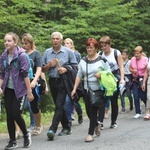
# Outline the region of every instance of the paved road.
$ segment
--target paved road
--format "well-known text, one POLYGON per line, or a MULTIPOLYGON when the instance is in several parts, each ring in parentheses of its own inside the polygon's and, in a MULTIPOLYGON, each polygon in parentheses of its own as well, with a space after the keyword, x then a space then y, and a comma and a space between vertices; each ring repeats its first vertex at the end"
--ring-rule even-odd
MULTIPOLYGON (((114 129, 109 129, 110 123, 110 118, 104 120, 104 129, 101 133, 100 137, 95 137, 95 141, 91 143, 86 143, 84 142, 86 135, 87 137, 88 125, 89 123, 87 117, 84 117, 84 121, 82 125, 78 125, 77 121, 73 121, 72 133, 73 134, 61 137, 56 135, 54 141, 48 141, 46 135, 48 128, 49 127, 45 127, 44 130, 40 136, 32 136, 32 144, 30 148, 28 149, 33 150, 150 150, 150 121, 143 121, 143 118, 135 119, 133 119, 134 113, 134 111, 130 112, 129 110, 127 113, 123 114, 119 114, 117 124, 118 122, 118 128, 114 129)), ((0 135, 0 150, 3 150, 9 138, 5 135, 0 135)), ((16 149, 20 150, 24 150, 24 148, 22 148, 23 139, 19 139, 18 142, 19 147, 16 149)), ((61 129, 59 126, 58 133, 61 129)))

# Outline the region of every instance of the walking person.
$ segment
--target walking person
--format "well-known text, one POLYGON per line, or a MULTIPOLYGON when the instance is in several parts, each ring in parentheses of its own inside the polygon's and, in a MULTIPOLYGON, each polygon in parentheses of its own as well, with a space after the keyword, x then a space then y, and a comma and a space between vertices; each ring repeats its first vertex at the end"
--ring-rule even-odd
POLYGON ((130 69, 131 74, 132 72, 133 78, 132 87, 134 100, 135 110, 136 116, 135 114, 134 119, 137 119, 141 117, 141 110, 140 105, 140 101, 141 99, 146 107, 146 101, 147 99, 146 94, 146 90, 143 91, 142 88, 142 83, 144 75, 146 71, 148 60, 148 58, 144 56, 143 57, 142 51, 143 53, 143 48, 141 46, 137 46, 136 48, 135 46, 134 53, 134 57, 131 58, 130 69))
POLYGON ((120 93, 121 104, 122 110, 121 108, 121 113, 127 112, 126 111, 125 104, 125 100, 124 97, 126 92, 126 94, 129 100, 130 107, 130 111, 134 110, 133 109, 133 102, 132 93, 130 85, 132 81, 132 75, 129 69, 130 65, 129 55, 129 51, 126 49, 125 48, 122 52, 122 55, 124 67, 124 71, 126 83, 125 85, 126 89, 126 90, 127 91, 121 95, 120 93))
POLYGON ((35 89, 40 76, 41 76, 42 64, 42 57, 39 51, 35 49, 37 48, 36 47, 34 41, 34 40, 31 34, 27 33, 26 33, 22 35, 22 46, 26 51, 26 52, 29 56, 31 63, 32 61, 33 78, 31 81, 30 85, 32 89, 32 94, 33 92, 34 97, 33 101, 30 102, 32 113, 33 111, 34 120, 35 118, 36 127, 34 129, 32 134, 34 135, 38 135, 41 134, 41 133, 43 129, 41 122, 41 111, 39 107, 38 106, 39 95, 37 93, 35 89))
MULTIPOLYGON (((80 125, 83 121, 83 117, 82 110, 81 106, 79 102, 74 102, 70 99, 68 95, 66 97, 65 107, 67 115, 69 122, 72 122, 72 119, 75 119, 71 116, 74 115, 74 111, 76 111, 78 115, 78 122, 80 125)), ((71 49, 74 53, 76 57, 78 63, 80 62, 81 58, 81 54, 76 50, 75 49, 74 43, 72 39, 68 38, 67 37, 64 41, 64 46, 65 46, 71 49)))
POLYGON ((43 57, 43 65, 42 69, 44 72, 48 71, 49 81, 49 85, 52 97, 54 101, 55 106, 55 110, 51 126, 50 125, 49 130, 47 133, 49 140, 53 140, 59 124, 61 121, 62 126, 62 130, 61 131, 58 135, 60 136, 67 135, 71 134, 71 125, 68 120, 64 106, 67 93, 67 89, 66 89, 64 81, 62 77, 68 72, 67 68, 65 68, 66 65, 70 65, 77 66, 77 62, 74 54, 71 50, 66 47, 62 46, 63 39, 63 35, 59 32, 54 32, 51 34, 51 38, 53 46, 45 51, 43 57))
MULTIPOLYGON (((125 85, 124 76, 124 71, 123 62, 122 58, 121 53, 120 51, 115 49, 111 47, 111 40, 109 36, 103 36, 102 38, 101 36, 99 43, 100 41, 100 47, 102 51, 102 58, 105 58, 108 62, 110 66, 111 70, 112 74, 113 73, 117 80, 117 86, 118 88, 116 92, 114 93, 112 97, 110 97, 111 103, 111 122, 110 129, 117 128, 117 124, 118 110, 118 102, 119 90, 119 86, 120 84, 125 85)), ((103 110, 99 110, 101 111, 100 114, 104 114, 103 110)), ((104 117, 100 119, 102 124, 102 122, 102 121, 104 117)))
POLYGON ((7 125, 9 137, 9 142, 7 146, 6 145, 5 150, 13 149, 17 147, 18 147, 15 135, 15 122, 17 123, 23 134, 24 140, 24 147, 29 147, 31 144, 31 134, 27 131, 25 122, 21 115, 23 107, 24 101, 27 95, 28 100, 31 101, 34 99, 30 85, 30 81, 28 76, 29 68, 30 66, 26 55, 24 50, 18 46, 19 39, 17 35, 12 32, 10 32, 5 35, 4 40, 5 50, 2 54, 0 58, 0 95, 4 94, 5 107, 7 116, 7 125), (16 63, 17 61, 19 65, 19 68, 15 65, 16 63))
POLYGON ((148 64, 145 72, 143 81, 142 90, 145 91, 147 90, 147 98, 146 109, 146 113, 144 117, 144 120, 150 120, 150 60, 149 62, 150 57, 148 60, 148 64))
MULTIPOLYGON (((78 71, 75 82, 74 87, 72 93, 72 97, 73 97, 75 93, 78 86, 82 79, 83 76, 84 80, 84 84, 85 94, 88 89, 88 85, 93 91, 99 90, 100 88, 99 82, 100 76, 99 71, 101 71, 101 67, 103 71, 107 70, 111 71, 110 70, 108 63, 99 56, 98 51, 98 42, 93 38, 88 38, 86 42, 86 47, 87 55, 85 59, 81 59, 81 60, 78 67, 78 71), (88 71, 87 73, 87 69, 88 67, 88 71), (88 79, 87 77, 88 75, 88 79)), ((100 127, 97 121, 97 113, 100 108, 98 107, 100 106, 95 106, 91 105, 89 97, 84 98, 84 100, 87 114, 90 120, 89 128, 88 132, 88 136, 86 137, 85 142, 90 142, 94 141, 94 131, 97 136, 100 136, 100 127)), ((105 107, 104 102, 102 106, 99 107, 105 107)))

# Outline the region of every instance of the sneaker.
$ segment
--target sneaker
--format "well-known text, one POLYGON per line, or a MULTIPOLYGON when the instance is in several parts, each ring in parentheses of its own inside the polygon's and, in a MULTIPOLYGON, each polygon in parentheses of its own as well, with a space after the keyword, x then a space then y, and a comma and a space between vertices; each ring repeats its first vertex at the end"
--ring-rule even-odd
POLYGON ((100 131, 100 124, 98 124, 95 128, 94 130, 96 135, 99 136, 100 136, 101 132, 100 131))
POLYGON ((62 131, 57 135, 59 136, 70 135, 71 133, 71 129, 62 129, 62 131))
POLYGON ((103 130, 104 128, 104 127, 103 123, 100 123, 100 129, 103 130))
POLYGON ((74 113, 71 113, 71 118, 73 122, 75 120, 75 116, 74 113))
POLYGON ((14 149, 18 147, 17 142, 18 141, 14 141, 10 140, 8 144, 5 148, 5 150, 9 150, 14 149))
POLYGON ((40 135, 43 129, 43 127, 35 127, 35 129, 33 131, 33 135, 40 135))
POLYGON ((53 140, 55 135, 54 131, 53 130, 49 130, 47 133, 48 138, 49 140, 53 140))
POLYGON ((136 114, 134 117, 134 119, 137 119, 141 117, 141 114, 136 114))
POLYGON ((121 114, 126 112, 126 109, 124 108, 122 108, 120 112, 121 114))
POLYGON ((35 126, 30 125, 27 130, 29 132, 33 132, 33 131, 35 128, 35 126))
POLYGON ((113 129, 117 128, 117 124, 115 123, 113 124, 111 124, 110 128, 113 129))
POLYGON ((26 148, 30 146, 31 144, 31 133, 29 132, 28 131, 27 135, 24 136, 24 147, 26 148))
POLYGON ((83 115, 82 114, 78 116, 78 123, 81 124, 82 124, 83 120, 83 115))

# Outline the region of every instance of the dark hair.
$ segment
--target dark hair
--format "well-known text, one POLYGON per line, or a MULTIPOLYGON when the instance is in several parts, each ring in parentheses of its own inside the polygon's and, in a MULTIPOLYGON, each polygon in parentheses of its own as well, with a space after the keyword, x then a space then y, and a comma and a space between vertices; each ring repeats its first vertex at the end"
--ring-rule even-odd
POLYGON ((122 52, 123 53, 127 53, 125 54, 130 55, 130 52, 126 49, 125 48, 122 52))
POLYGON ((97 42, 98 41, 93 38, 89 38, 88 40, 87 38, 86 44, 85 42, 86 46, 90 46, 91 44, 92 43, 97 50, 99 46, 99 43, 97 42))

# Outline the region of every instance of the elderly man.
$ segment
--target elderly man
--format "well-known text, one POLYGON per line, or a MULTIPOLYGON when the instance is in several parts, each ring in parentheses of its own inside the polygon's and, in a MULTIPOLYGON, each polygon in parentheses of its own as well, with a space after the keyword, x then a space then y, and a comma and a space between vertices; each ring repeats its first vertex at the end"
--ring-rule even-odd
POLYGON ((77 62, 74 53, 69 49, 63 46, 62 45, 63 37, 61 33, 59 32, 53 32, 51 36, 53 47, 50 48, 45 51, 43 57, 43 65, 42 69, 44 72, 48 71, 49 80, 49 84, 53 100, 54 100, 55 108, 55 112, 53 117, 52 124, 50 127, 48 132, 47 133, 49 140, 53 140, 59 124, 60 121, 62 125, 62 130, 58 135, 60 136, 65 135, 69 135, 71 132, 71 126, 69 123, 66 113, 64 109, 64 105, 67 92, 62 76, 62 75, 67 73, 67 68, 63 67, 66 65, 77 65, 77 62))

